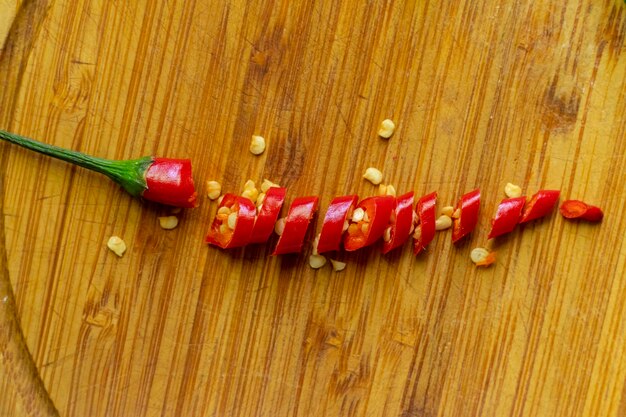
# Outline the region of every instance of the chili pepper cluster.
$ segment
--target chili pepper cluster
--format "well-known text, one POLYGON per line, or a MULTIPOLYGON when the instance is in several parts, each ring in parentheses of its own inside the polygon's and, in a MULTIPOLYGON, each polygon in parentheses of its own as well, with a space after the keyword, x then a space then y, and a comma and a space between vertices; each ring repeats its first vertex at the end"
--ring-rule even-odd
MULTIPOLYGON (((316 253, 322 253, 339 250, 354 251, 369 246, 383 238, 384 242, 382 252, 387 253, 403 245, 413 235, 414 255, 424 251, 434 238, 436 231, 436 215, 437 193, 432 192, 414 201, 414 193, 410 192, 397 197, 388 195, 369 197, 360 201, 356 195, 334 197, 325 214, 320 233, 316 240, 316 253)), ((274 229, 281 235, 272 254, 277 255, 301 252, 305 237, 311 221, 318 208, 318 197, 298 197, 291 204, 283 224, 275 228, 285 198, 286 190, 281 187, 271 187, 257 212, 251 199, 226 193, 219 206, 218 212, 210 227, 206 242, 224 249, 239 247, 254 243, 266 243, 274 229)), ((488 238, 493 239, 511 232, 518 225, 544 217, 552 212, 559 199, 560 190, 540 190, 527 201, 526 197, 507 198, 501 201, 492 220, 488 238)), ((481 194, 479 188, 463 195, 458 202, 453 225, 452 242, 457 243, 472 232, 477 227, 480 208, 481 194)), ((601 209, 576 200, 567 200, 559 209, 565 218, 600 221, 603 215, 601 209)))

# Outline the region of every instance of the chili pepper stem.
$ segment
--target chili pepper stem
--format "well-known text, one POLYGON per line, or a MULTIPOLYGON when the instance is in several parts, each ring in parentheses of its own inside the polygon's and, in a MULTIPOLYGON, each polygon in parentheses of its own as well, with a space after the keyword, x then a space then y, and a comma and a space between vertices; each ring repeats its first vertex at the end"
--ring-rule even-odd
POLYGON ((19 135, 2 130, 0 130, 0 139, 20 146, 33 151, 68 162, 105 175, 120 185, 129 193, 134 196, 138 197, 147 189, 144 174, 154 159, 150 156, 132 160, 112 160, 94 157, 85 154, 80 152, 66 149, 56 146, 47 144, 19 135))

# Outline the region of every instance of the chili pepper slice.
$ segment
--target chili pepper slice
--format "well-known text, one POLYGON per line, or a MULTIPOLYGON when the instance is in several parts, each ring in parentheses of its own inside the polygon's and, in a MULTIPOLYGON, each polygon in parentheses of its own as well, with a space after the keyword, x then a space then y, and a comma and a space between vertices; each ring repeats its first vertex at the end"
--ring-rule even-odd
POLYGON ((460 209, 460 216, 454 220, 452 239, 453 243, 455 243, 473 231, 477 224, 480 205, 480 190, 476 189, 462 196, 457 207, 460 209))
POLYGON ((313 196, 309 197, 300 197, 295 199, 291 205, 286 219, 284 228, 275 248, 273 255, 278 255, 290 253, 297 253, 301 251, 305 236, 310 222, 318 207, 318 197, 313 196))
POLYGON ((317 249, 318 253, 339 250, 341 244, 342 236, 344 232, 344 225, 350 213, 357 203, 358 199, 358 195, 349 195, 347 196, 335 197, 331 202, 329 207, 325 215, 318 243, 317 249))
POLYGON ((511 232, 520 221, 521 214, 526 201, 526 197, 516 197, 502 200, 497 209, 495 217, 492 221, 492 227, 487 239, 491 239, 507 233, 511 232))
POLYGON ((591 205, 589 205, 579 200, 565 200, 560 207, 560 212, 562 216, 568 219, 581 219, 593 222, 600 222, 603 218, 603 211, 598 207, 591 205))
POLYGON ((394 207, 395 197, 387 195, 385 196, 378 196, 366 198, 359 203, 357 207, 363 209, 367 216, 362 220, 358 222, 351 222, 344 238, 344 247, 346 251, 353 251, 371 245, 382 236, 389 222, 390 217, 394 207))
POLYGON ((264 243, 269 239, 285 199, 286 189, 282 187, 272 187, 267 190, 265 197, 257 215, 249 242, 250 244, 259 243, 264 243))
MULTIPOLYGON (((392 210, 389 228, 389 240, 384 242, 382 253, 385 254, 394 249, 404 244, 409 237, 411 232, 411 227, 413 223, 413 212, 414 192, 410 192, 396 198, 395 207, 394 212, 392 210)), ((387 238, 385 234, 385 239, 387 238)))
POLYGON ((419 199, 416 208, 419 223, 415 229, 420 231, 414 235, 414 254, 416 255, 423 251, 430 242, 434 239, 436 232, 436 210, 437 191, 424 196, 419 199))
POLYGON ((225 207, 229 209, 231 213, 236 213, 236 221, 232 230, 228 225, 228 216, 231 214, 220 214, 218 208, 218 212, 205 239, 206 243, 226 249, 244 246, 248 243, 254 226, 256 208, 250 199, 232 194, 225 194, 219 208, 225 207))
POLYGON ((523 211, 522 216, 519 222, 520 224, 543 217, 550 213, 553 209, 559 198, 560 192, 559 190, 541 190, 532 196, 530 200, 526 205, 523 211))

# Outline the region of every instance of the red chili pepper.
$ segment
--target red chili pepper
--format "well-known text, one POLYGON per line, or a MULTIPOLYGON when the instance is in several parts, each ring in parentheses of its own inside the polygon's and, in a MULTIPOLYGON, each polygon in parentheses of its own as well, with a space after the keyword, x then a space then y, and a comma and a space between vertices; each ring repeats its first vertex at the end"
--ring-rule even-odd
POLYGON ((146 188, 141 195, 145 199, 172 206, 190 208, 195 207, 197 194, 195 191, 192 175, 191 160, 185 159, 153 158, 152 162, 145 173, 146 188))
POLYGON ((359 197, 355 195, 349 195, 347 196, 335 197, 331 202, 324 219, 318 243, 317 249, 318 253, 339 250, 346 220, 351 211, 356 205, 359 197))
POLYGON ((476 189, 462 196, 458 206, 460 209, 460 216, 454 220, 452 239, 453 243, 457 242, 462 238, 472 232, 476 226, 478 221, 478 216, 480 205, 480 190, 476 189))
POLYGON ((285 198, 286 189, 281 187, 271 187, 267 191, 261 207, 255 221, 251 237, 249 243, 265 243, 269 238, 273 230, 285 198))
POLYGON ((559 199, 560 191, 556 190, 541 190, 532 196, 530 200, 526 205, 523 211, 522 216, 519 222, 520 224, 543 217, 550 213, 559 199))
POLYGON ((436 232, 436 208, 437 192, 434 192, 419 198, 416 208, 416 212, 418 217, 419 223, 416 227, 419 231, 418 237, 414 239, 414 254, 416 255, 423 251, 430 242, 434 239, 436 232))
POLYGON ((377 196, 364 199, 359 203, 357 208, 362 208, 368 216, 359 222, 351 222, 348 229, 347 233, 344 237, 344 247, 346 251, 353 251, 371 245, 383 235, 384 231, 388 224, 394 205, 395 198, 392 196, 377 196))
POLYGON ((295 199, 291 205, 286 219, 284 229, 279 239, 275 249, 272 255, 278 255, 290 253, 297 253, 301 251, 305 236, 310 222, 318 207, 318 197, 300 197, 295 199))
POLYGON ((526 197, 518 197, 516 198, 511 198, 502 200, 497 209, 496 215, 492 222, 492 227, 488 236, 488 240, 510 232, 511 232, 520 221, 521 214, 526 201, 526 197))
POLYGON ((105 175, 120 185, 131 195, 160 203, 179 207, 190 208, 196 206, 196 195, 191 170, 191 162, 187 159, 156 158, 149 156, 134 160, 110 160, 94 157, 78 152, 43 143, 12 133, 0 130, 0 138, 23 147, 82 167, 105 175))
POLYGON ((385 254, 394 249, 404 244, 409 237, 411 232, 411 227, 413 223, 413 212, 414 192, 411 191, 397 198, 395 204, 395 208, 391 215, 391 221, 389 226, 390 230, 390 241, 384 241, 382 253, 385 254))
POLYGON ((206 243, 226 249, 244 246, 248 244, 254 225, 256 210, 255 206, 250 199, 232 194, 225 194, 218 208, 227 207, 232 212, 237 213, 236 221, 233 230, 228 225, 228 216, 231 214, 217 214, 205 239, 206 243))
POLYGON ((598 207, 590 205, 578 200, 565 200, 560 207, 560 212, 562 216, 568 219, 581 219, 593 222, 600 222, 603 218, 603 211, 598 207))

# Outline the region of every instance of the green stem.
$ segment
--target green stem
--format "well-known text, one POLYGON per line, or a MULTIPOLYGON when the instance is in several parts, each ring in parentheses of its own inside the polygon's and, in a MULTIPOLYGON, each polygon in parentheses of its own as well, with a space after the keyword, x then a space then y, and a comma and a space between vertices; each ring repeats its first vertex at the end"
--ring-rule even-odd
POLYGON ((94 157, 75 151, 44 143, 12 133, 0 129, 0 139, 10 142, 36 152, 68 162, 105 175, 120 185, 133 196, 140 196, 147 187, 144 174, 153 161, 152 157, 144 157, 139 159, 118 161, 94 157))

